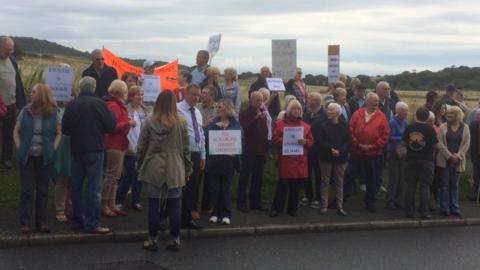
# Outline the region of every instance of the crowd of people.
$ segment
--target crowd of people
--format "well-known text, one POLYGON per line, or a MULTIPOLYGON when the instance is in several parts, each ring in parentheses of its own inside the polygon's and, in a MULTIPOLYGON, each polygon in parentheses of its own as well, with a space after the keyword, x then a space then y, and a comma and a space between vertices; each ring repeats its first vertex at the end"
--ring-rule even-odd
MULTIPOLYGON (((471 197, 478 200, 480 172, 480 109, 473 109, 465 124, 464 115, 468 108, 462 101, 463 93, 450 84, 441 98, 437 91, 427 92, 425 105, 416 109, 414 121, 408 121, 409 105, 401 100, 386 81, 379 81, 373 91, 367 92, 367 86, 354 77, 347 88, 347 76, 328 86, 327 94, 309 91, 303 81, 301 68, 297 68, 291 80, 287 82, 284 95, 269 89, 265 79, 271 76, 269 67, 264 66, 248 91, 248 104, 242 108, 242 90, 237 82, 237 71, 233 68, 224 69, 224 84, 219 83, 219 69, 208 65, 209 53, 203 50, 197 52, 197 66, 179 72, 178 89, 163 89, 152 107, 145 105, 143 98, 142 77, 128 71, 119 80, 116 70, 105 64, 102 50, 94 50, 91 55, 92 64, 81 74, 78 95, 67 102, 56 102, 49 87, 41 82, 32 87, 28 105, 13 52, 13 39, 0 37, 0 103, 4 103, 6 112, 2 119, 2 162, 7 169, 12 167, 12 145, 15 145, 21 176, 20 211, 20 232, 30 234, 33 225, 40 232, 50 232, 47 219, 48 187, 53 177, 55 185, 55 217, 60 222, 71 222, 72 229, 95 233, 109 233, 109 228, 101 226, 101 216, 112 218, 127 215, 126 196, 131 189, 131 210, 144 210, 142 193, 148 203, 148 238, 142 247, 157 251, 159 230, 170 226, 171 241, 167 248, 173 252, 180 249, 180 228, 203 229, 197 221, 201 215, 207 215, 209 223, 232 224, 232 186, 235 173, 239 173, 236 207, 240 212, 266 211, 272 219, 284 213, 296 217, 299 205, 318 209, 323 216, 332 208, 341 216, 347 216, 346 202, 352 197, 355 186, 365 189, 364 204, 368 212, 377 212, 377 193, 384 187, 383 172, 388 167, 389 175, 385 207, 392 210, 403 209, 407 218, 415 218, 417 210, 421 218, 429 219, 431 211, 437 210, 444 215, 461 215, 459 200, 459 174, 464 171, 469 150, 473 166, 474 184, 471 197), (242 131, 242 155, 212 155, 209 150, 209 133, 218 130, 242 131), (278 178, 273 200, 270 206, 263 205, 262 190, 265 163, 269 159, 275 159, 278 178), (299 151, 295 155, 285 150, 286 130, 297 127, 301 134, 293 143, 299 151), (418 208, 415 203, 417 185, 420 187, 418 208), (329 200, 329 187, 334 187, 334 200, 329 200)), ((152 72, 156 62, 146 60, 143 68, 152 72)))

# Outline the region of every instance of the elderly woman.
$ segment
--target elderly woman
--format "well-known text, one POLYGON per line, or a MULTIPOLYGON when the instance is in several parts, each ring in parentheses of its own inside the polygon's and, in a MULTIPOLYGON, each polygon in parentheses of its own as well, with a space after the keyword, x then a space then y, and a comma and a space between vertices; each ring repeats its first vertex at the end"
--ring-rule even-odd
POLYGON ((321 214, 326 214, 328 205, 328 192, 330 179, 334 179, 336 188, 337 208, 337 215, 346 216, 347 214, 343 209, 343 178, 348 158, 348 153, 351 143, 350 131, 347 123, 340 120, 342 112, 341 107, 338 103, 330 103, 327 107, 327 120, 321 124, 319 130, 315 134, 315 141, 317 142, 319 149, 319 160, 321 176, 321 214))
POLYGON ((222 94, 221 89, 218 82, 218 78, 220 74, 220 72, 218 68, 213 66, 211 66, 206 69, 206 76, 204 80, 200 85, 202 89, 206 86, 211 86, 215 88, 216 90, 216 95, 215 102, 222 98, 222 94))
POLYGON ((402 208, 403 196, 403 192, 405 165, 404 158, 399 157, 396 150, 402 139, 403 133, 408 124, 407 118, 408 114, 408 105, 403 102, 398 102, 395 106, 395 115, 389 120, 390 130, 390 137, 387 146, 387 153, 389 173, 389 181, 386 199, 387 203, 386 208, 392 210, 402 208))
POLYGON ((277 121, 273 137, 273 142, 278 150, 278 173, 279 179, 277 184, 275 196, 272 205, 270 216, 273 217, 279 216, 284 210, 286 198, 288 193, 288 198, 287 213, 292 216, 296 216, 297 212, 299 196, 299 191, 308 177, 308 150, 313 144, 313 137, 310 129, 310 125, 301 120, 303 111, 299 101, 293 99, 287 108, 285 118, 277 121), (302 136, 297 141, 291 142, 296 149, 300 148, 303 150, 293 155, 287 151, 283 152, 284 141, 292 139, 284 137, 285 130, 291 128, 301 128, 303 132, 302 136))
POLYGON ((20 220, 21 226, 20 231, 23 233, 30 233, 31 229, 32 217, 34 198, 35 198, 35 223, 36 229, 40 232, 46 233, 50 232, 47 222, 48 187, 51 176, 53 173, 53 167, 55 152, 61 141, 61 130, 60 121, 57 112, 57 106, 52 96, 50 88, 44 84, 36 84, 31 91, 31 102, 20 111, 13 132, 14 142, 17 149, 17 158, 20 164, 21 186, 20 211, 20 220))
POLYGON ((439 147, 439 152, 436 158, 437 165, 443 169, 443 173, 440 197, 440 206, 442 214, 447 216, 450 215, 460 216, 460 210, 458 198, 459 174, 465 170, 466 158, 466 154, 469 148, 470 142, 470 134, 469 127, 462 122, 463 116, 462 110, 457 106, 447 106, 446 115, 447 122, 440 126, 440 131, 438 135, 439 147))
MULTIPOLYGON (((209 185, 208 183, 210 203, 213 207, 213 211, 208 222, 215 223, 220 222, 226 225, 230 225, 231 221, 231 189, 234 173, 234 169, 238 156, 222 155, 217 155, 209 154, 207 158, 206 173, 208 176, 209 185)), ((207 128, 207 136, 206 140, 208 140, 209 134, 210 131, 233 130, 241 131, 241 127, 239 123, 235 118, 235 111, 233 105, 229 99, 222 99, 217 102, 217 115, 207 128)))
POLYGON ((116 196, 118 181, 120 178, 122 173, 125 154, 128 149, 129 143, 127 136, 131 127, 135 127, 137 123, 135 120, 129 118, 127 109, 123 102, 127 95, 127 87, 126 83, 120 80, 114 80, 108 88, 108 96, 106 96, 106 101, 107 105, 114 115, 117 121, 114 132, 106 135, 105 134, 104 141, 106 152, 106 164, 105 175, 102 192, 102 215, 109 217, 114 217, 118 215, 126 215, 126 212, 116 206, 116 196))
POLYGON ((287 107, 288 107, 291 101, 296 100, 298 101, 294 95, 287 95, 284 97, 284 101, 285 101, 283 110, 278 114, 277 119, 278 120, 284 119, 284 118, 286 114, 287 107))
POLYGON ((122 76, 121 80, 123 81, 127 84, 127 88, 130 89, 131 87, 139 85, 139 79, 138 75, 132 72, 125 72, 122 76))
POLYGON ((231 101, 234 106, 237 117, 240 111, 242 98, 242 92, 240 88, 240 86, 237 82, 237 72, 234 68, 230 67, 224 70, 224 78, 225 82, 224 83, 221 87, 221 94, 224 99, 227 99, 231 101))
POLYGON ((348 123, 351 116, 351 114, 347 100, 347 93, 346 89, 342 88, 338 88, 333 91, 333 95, 334 101, 335 102, 341 106, 341 112, 340 119, 345 122, 348 123))
POLYGON ((151 107, 146 107, 144 104, 144 90, 139 86, 133 86, 128 89, 127 107, 127 111, 130 119, 134 120, 137 124, 131 128, 127 136, 128 142, 128 149, 125 155, 123 165, 123 175, 120 181, 116 196, 116 203, 118 208, 122 209, 128 192, 131 188, 131 207, 136 210, 140 211, 144 209, 141 203, 141 183, 138 179, 138 174, 135 165, 137 161, 136 155, 136 151, 138 140, 142 126, 142 125, 151 112, 151 107))
POLYGON ((186 176, 190 176, 192 169, 192 164, 190 160, 189 139, 186 121, 177 114, 176 97, 171 91, 163 91, 157 98, 152 116, 147 119, 143 125, 137 147, 137 168, 139 172, 139 178, 143 183, 143 190, 148 199, 148 222, 149 238, 143 243, 143 248, 152 251, 158 250, 158 232, 160 225, 160 217, 168 215, 170 219, 170 234, 172 241, 166 248, 171 251, 178 251, 180 247, 181 201, 182 188, 185 184, 186 176))
POLYGON ((295 72, 294 74, 294 78, 289 80, 286 85, 286 90, 285 95, 291 95, 295 96, 297 100, 301 103, 301 104, 304 109, 307 101, 308 93, 307 88, 305 84, 302 79, 302 69, 298 67, 297 67, 295 72))

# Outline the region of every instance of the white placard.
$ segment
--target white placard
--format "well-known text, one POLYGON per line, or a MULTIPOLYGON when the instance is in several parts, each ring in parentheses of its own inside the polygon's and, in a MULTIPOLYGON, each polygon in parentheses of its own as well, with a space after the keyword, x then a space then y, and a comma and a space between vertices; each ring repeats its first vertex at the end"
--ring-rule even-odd
POLYGON ((53 96, 56 101, 66 101, 70 100, 72 91, 73 83, 74 76, 72 67, 67 66, 50 66, 46 68, 45 74, 45 83, 51 88, 53 96))
POLYGON ((219 35, 214 35, 209 38, 208 46, 208 50, 210 54, 214 54, 218 52, 219 50, 221 39, 221 34, 217 34, 219 35))
POLYGON ((282 79, 280 78, 266 78, 267 85, 270 91, 286 91, 285 86, 282 79))
POLYGON ((328 48, 328 83, 336 83, 340 78, 340 46, 338 45, 329 45, 328 48))
POLYGON ((208 136, 209 134, 209 155, 240 155, 242 152, 241 130, 210 130, 208 136))
POLYGON ((299 144, 298 145, 298 140, 303 139, 304 139, 304 130, 303 126, 301 127, 284 127, 283 134, 283 140, 282 155, 303 155, 304 153, 304 146, 299 144))
POLYGON ((161 91, 160 84, 160 77, 159 77, 155 75, 143 75, 142 74, 143 78, 144 101, 149 102, 156 101, 157 98, 161 91))
POLYGON ((281 78, 286 81, 293 78, 297 65, 297 56, 296 39, 290 39, 288 40, 272 40, 272 71, 273 77, 281 78))

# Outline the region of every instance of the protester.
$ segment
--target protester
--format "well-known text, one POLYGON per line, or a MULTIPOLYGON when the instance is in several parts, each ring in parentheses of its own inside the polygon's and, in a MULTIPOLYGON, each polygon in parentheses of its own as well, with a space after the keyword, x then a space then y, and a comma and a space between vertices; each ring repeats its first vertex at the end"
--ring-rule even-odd
POLYGON ((209 58, 209 52, 205 50, 200 50, 197 52, 196 61, 196 65, 192 67, 191 68, 191 72, 192 78, 191 83, 198 85, 199 85, 203 82, 206 77, 206 71, 209 66, 208 64, 209 58))
POLYGON ((238 117, 241 108, 242 98, 242 92, 240 86, 237 81, 237 71, 233 68, 229 67, 231 68, 226 68, 224 71, 224 78, 225 82, 224 83, 221 87, 221 95, 222 97, 230 100, 234 106, 237 117, 238 117))
MULTIPOLYGON (((170 219, 170 230, 171 242, 166 248, 171 251, 179 251, 180 247, 181 202, 182 188, 189 179, 192 169, 190 158, 190 151, 188 129, 186 121, 177 113, 176 96, 170 91, 162 91, 156 100, 153 113, 144 123, 138 141, 137 150, 139 178, 142 182, 144 192, 148 199, 148 239, 143 243, 143 248, 152 251, 158 250, 158 233, 160 225, 160 218, 166 211, 170 219)), ((199 92, 198 87, 190 88, 186 98, 190 99, 191 91, 199 92)))
POLYGON ((20 211, 20 220, 21 226, 20 231, 23 233, 30 233, 32 224, 32 215, 35 197, 35 226, 38 231, 44 233, 50 232, 47 221, 48 190, 49 182, 53 173, 53 165, 55 157, 55 152, 59 145, 61 140, 61 127, 57 111, 57 106, 54 100, 50 89, 47 85, 38 83, 32 87, 31 94, 31 102, 20 111, 13 132, 14 142, 17 149, 17 158, 20 164, 21 186, 20 211))
POLYGON ((395 109, 395 105, 394 101, 390 98, 390 86, 388 82, 385 81, 381 81, 377 83, 375 91, 379 98, 379 106, 380 110, 384 113, 388 121, 390 120, 394 113, 395 109))
POLYGON ((463 116, 462 110, 457 106, 447 106, 447 122, 440 126, 440 131, 438 135, 439 147, 439 153, 436 158, 437 164, 439 167, 443 168, 443 173, 440 197, 440 205, 442 214, 446 216, 451 215, 459 216, 460 214, 459 200, 458 196, 459 178, 460 173, 465 170, 466 158, 466 154, 469 149, 470 141, 470 136, 469 127, 462 122, 463 116))
POLYGON ((179 102, 183 100, 186 95, 186 90, 187 86, 191 83, 192 79, 192 76, 190 72, 186 70, 182 70, 179 72, 178 79, 178 84, 179 88, 175 91, 177 95, 177 101, 179 102))
POLYGON ((457 90, 455 86, 451 84, 448 84, 446 88, 445 93, 441 98, 439 101, 442 104, 451 105, 449 106, 457 105, 456 102, 453 97, 454 97, 455 93, 457 90))
POLYGON ((204 170, 206 157, 204 132, 202 127, 203 123, 201 112, 196 107, 200 97, 200 87, 195 84, 190 84, 187 88, 187 94, 183 101, 179 102, 177 106, 178 111, 182 117, 186 120, 189 139, 190 155, 190 159, 193 165, 193 169, 191 174, 187 175, 189 179, 183 192, 182 205, 182 226, 191 229, 202 229, 203 227, 192 220, 193 216, 197 217, 199 215, 197 211, 197 204, 199 200, 199 194, 201 182, 202 171, 204 170))
POLYGON ((239 119, 244 132, 245 146, 242 156, 242 165, 237 192, 237 209, 242 212, 248 212, 246 194, 246 190, 251 177, 249 199, 249 203, 250 209, 261 210, 268 210, 261 205, 261 195, 264 165, 266 160, 268 138, 267 115, 267 111, 261 108, 263 97, 260 92, 256 91, 250 95, 249 106, 241 112, 239 119))
POLYGON ((426 95, 426 103, 423 105, 430 111, 434 110, 433 109, 434 104, 438 101, 438 94, 436 91, 432 90, 430 91, 428 91, 426 95))
POLYGON ((211 66, 207 68, 206 73, 206 77, 204 80, 200 85, 202 89, 206 86, 214 87, 215 91, 215 102, 222 98, 222 95, 220 86, 218 80, 218 78, 220 74, 219 69, 216 67, 211 66))
POLYGON ((13 166, 12 158, 13 148, 13 132, 16 120, 17 112, 25 106, 26 101, 24 88, 17 63, 14 54, 14 43, 13 38, 2 36, 0 38, 0 97, 2 98, 7 110, 6 115, 0 121, 2 128, 2 164, 7 169, 11 169, 13 166))
POLYGON ((348 123, 350 119, 351 115, 350 109, 349 109, 347 101, 347 93, 346 89, 342 88, 338 88, 333 91, 333 94, 334 102, 340 105, 341 107, 341 111, 340 120, 346 122, 344 123, 348 123))
POLYGON ((293 95, 286 95, 284 98, 284 106, 282 111, 280 111, 277 117, 277 120, 283 119, 285 117, 286 113, 286 109, 287 109, 290 102, 294 100, 297 100, 295 96, 293 95))
POLYGON ((302 69, 298 67, 297 66, 294 76, 294 78, 289 80, 286 85, 286 88, 285 95, 291 95, 295 96, 302 106, 302 108, 305 108, 306 102, 308 97, 308 93, 306 85, 303 81, 302 78, 302 69))
POLYGON ((365 103, 365 101, 366 85, 361 84, 357 84, 353 92, 353 96, 348 99, 348 103, 352 116, 354 112, 360 108, 364 107, 365 103))
MULTIPOLYGON (((234 172, 238 156, 222 155, 213 155, 209 154, 207 158, 206 172, 209 182, 208 187, 210 192, 209 196, 213 210, 208 222, 215 223, 220 222, 226 225, 230 225, 232 212, 231 209, 231 188, 233 180, 234 172)), ((217 102, 217 108, 218 116, 214 118, 207 128, 206 139, 208 141, 209 131, 224 130, 236 130, 240 131, 241 127, 239 123, 235 118, 235 111, 233 105, 230 100, 222 99, 217 102)))
POLYGON ((347 122, 340 120, 342 113, 341 105, 337 103, 330 103, 327 107, 326 113, 328 120, 321 123, 318 132, 315 133, 315 141, 317 141, 319 153, 318 152, 321 176, 321 214, 326 214, 328 206, 328 193, 331 177, 335 180, 337 215, 346 216, 347 214, 343 209, 343 182, 344 172, 347 165, 348 157, 351 141, 350 131, 347 122))
POLYGON ((446 112, 447 104, 440 102, 442 101, 438 101, 433 105, 432 110, 433 114, 434 112, 435 118, 435 125, 438 127, 440 127, 440 125, 446 122, 446 112))
POLYGON ((125 72, 122 76, 121 80, 123 81, 127 84, 127 88, 130 89, 131 87, 139 85, 139 79, 138 75, 132 72, 125 72))
POLYGON ((350 88, 347 88, 347 100, 348 100, 355 95, 355 91, 356 92, 358 88, 357 88, 361 83, 360 79, 356 78, 352 78, 351 82, 350 83, 350 88))
POLYGON ((313 144, 314 140, 309 125, 302 121, 302 114, 303 110, 299 101, 295 100, 290 102, 286 112, 286 117, 277 121, 273 137, 273 142, 278 150, 278 175, 279 179, 277 183, 276 190, 271 209, 270 217, 275 217, 280 215, 284 210, 288 193, 287 213, 292 216, 296 216, 297 212, 300 189, 308 177, 308 150, 313 144), (303 130, 303 136, 295 142, 297 146, 301 146, 304 152, 299 155, 290 155, 283 153, 283 144, 285 129, 289 127, 301 127, 303 130))
POLYGON ((267 147, 267 154, 269 158, 272 156, 272 147, 273 125, 273 121, 268 110, 268 104, 270 103, 271 99, 270 91, 266 88, 262 88, 257 91, 262 94, 263 98, 263 101, 261 107, 260 105, 260 110, 266 113, 266 122, 268 131, 267 140, 268 140, 267 147))
POLYGON ((392 210, 402 208, 404 197, 404 186, 405 162, 404 157, 399 156, 397 149, 402 140, 403 133, 408 124, 407 118, 408 114, 408 105, 403 102, 398 102, 395 107, 395 114, 389 122, 390 128, 390 137, 387 146, 387 155, 389 175, 389 180, 386 198, 387 203, 386 208, 392 210))
POLYGON ((86 69, 82 73, 82 77, 88 76, 92 77, 96 80, 96 84, 95 95, 101 98, 108 94, 107 90, 112 82, 118 78, 116 70, 112 67, 105 64, 104 61, 105 59, 102 50, 98 49, 92 50, 91 56, 92 64, 86 69))
MULTIPOLYGON (((268 84, 267 86, 266 78, 269 78, 271 75, 269 67, 265 66, 261 68, 259 78, 258 76, 257 80, 252 83, 249 90, 249 97, 251 96, 252 92, 257 91, 262 88, 264 88, 268 89, 268 84)), ((281 109, 280 100, 277 92, 271 92, 270 98, 268 104, 268 109, 269 113, 273 120, 276 120, 279 113, 281 109)))
POLYGON ((140 211, 144 209, 141 203, 141 183, 138 178, 138 173, 136 169, 136 163, 137 161, 136 152, 138 141, 142 127, 145 121, 151 114, 151 107, 144 106, 144 90, 139 86, 134 86, 128 89, 127 110, 129 119, 134 120, 136 125, 130 129, 127 136, 128 142, 128 149, 125 155, 123 165, 123 175, 120 180, 116 195, 116 204, 118 209, 123 209, 128 191, 131 189, 131 208, 140 211))
POLYGON ((406 146, 406 178, 407 188, 405 194, 405 207, 406 217, 413 218, 416 208, 415 201, 417 184, 420 184, 420 205, 418 209, 422 219, 430 219, 429 208, 430 184, 432 183, 434 174, 434 164, 433 157, 434 149, 438 142, 436 134, 433 128, 426 123, 430 114, 426 107, 419 107, 416 112, 416 117, 417 121, 405 128, 402 139, 406 146))
POLYGON ((201 103, 196 104, 196 108, 201 112, 202 118, 203 128, 206 128, 211 122, 215 116, 216 115, 215 108, 215 103, 217 91, 213 86, 205 86, 201 91, 201 103))
POLYGON ((156 66, 156 62, 153 60, 148 59, 144 61, 143 66, 144 70, 143 74, 146 75, 154 75, 155 68, 156 66))
POLYGON ((474 110, 475 116, 473 122, 469 125, 470 135, 471 135, 470 142, 470 155, 472 163, 473 171, 473 186, 472 193, 470 199, 478 202, 480 198, 479 199, 480 193, 480 185, 479 187, 480 179, 480 109, 474 110))

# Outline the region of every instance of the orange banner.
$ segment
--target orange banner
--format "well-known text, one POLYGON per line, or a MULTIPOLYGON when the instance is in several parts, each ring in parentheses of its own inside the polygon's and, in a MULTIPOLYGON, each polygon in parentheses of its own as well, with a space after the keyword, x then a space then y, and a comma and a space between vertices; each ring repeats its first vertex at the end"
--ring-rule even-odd
MULTIPOLYGON (((166 89, 174 91, 178 88, 178 59, 162 66, 155 68, 154 74, 160 77, 161 89, 166 89)), ((143 68, 137 67, 128 63, 117 56, 107 49, 103 47, 103 52, 105 60, 105 64, 114 67, 120 79, 125 72, 132 72, 140 76, 144 72, 143 68)))

